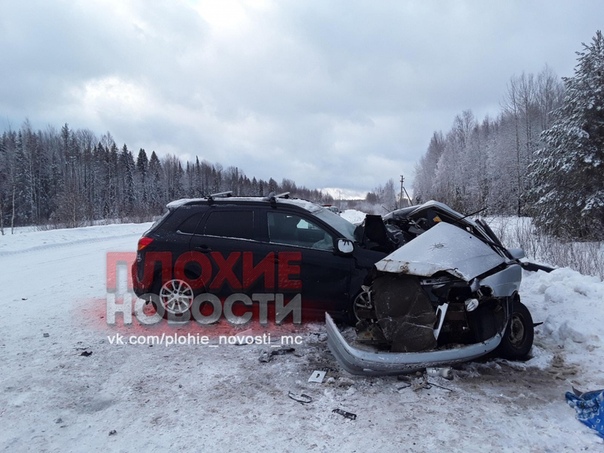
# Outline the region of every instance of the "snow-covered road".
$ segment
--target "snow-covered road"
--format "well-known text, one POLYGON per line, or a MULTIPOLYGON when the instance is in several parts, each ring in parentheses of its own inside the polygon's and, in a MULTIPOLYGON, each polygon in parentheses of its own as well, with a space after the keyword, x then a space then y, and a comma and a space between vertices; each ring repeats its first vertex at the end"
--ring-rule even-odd
MULTIPOLYGON (((28 232, 0 237, 0 281, 2 290, 0 328, 0 448, 4 451, 260 451, 464 451, 556 452, 602 451, 603 441, 576 420, 574 411, 564 402, 564 393, 573 385, 585 391, 604 387, 604 355, 601 332, 604 321, 604 283, 564 268, 549 274, 526 274, 521 293, 536 322, 545 322, 537 328, 532 360, 522 364, 499 360, 470 363, 455 369, 453 381, 430 376, 431 388, 425 388, 420 378, 411 379, 351 377, 341 370, 327 349, 323 324, 284 328, 281 333, 302 338, 293 352, 273 355, 268 363, 259 360, 263 353, 281 351, 266 344, 239 345, 173 345, 113 344, 116 335, 158 334, 158 329, 106 325, 106 252, 132 252, 140 235, 149 225, 126 224, 64 230, 28 232), (314 370, 327 370, 323 383, 307 382, 314 370), (288 397, 288 393, 309 395, 313 401, 304 405, 288 397), (358 415, 353 421, 332 411, 337 408, 358 415)), ((202 335, 212 331, 210 327, 188 326, 163 328, 162 333, 202 335)), ((279 343, 280 335, 272 335, 273 347, 279 343)))

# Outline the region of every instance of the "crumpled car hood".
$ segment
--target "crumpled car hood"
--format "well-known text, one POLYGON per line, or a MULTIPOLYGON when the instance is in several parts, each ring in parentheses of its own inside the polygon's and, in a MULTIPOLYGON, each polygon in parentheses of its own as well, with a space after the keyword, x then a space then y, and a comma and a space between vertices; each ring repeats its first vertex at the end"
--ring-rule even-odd
POLYGON ((398 274, 402 273, 419 276, 430 277, 440 271, 445 271, 468 282, 472 279, 492 269, 505 262, 505 259, 477 237, 458 227, 442 221, 375 264, 379 271, 398 274))

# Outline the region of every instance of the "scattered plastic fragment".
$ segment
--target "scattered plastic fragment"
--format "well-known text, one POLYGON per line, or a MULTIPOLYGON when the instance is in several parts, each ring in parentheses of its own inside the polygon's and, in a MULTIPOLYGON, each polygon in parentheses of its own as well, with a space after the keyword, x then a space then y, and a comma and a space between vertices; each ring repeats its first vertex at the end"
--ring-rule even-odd
POLYGON ((428 381, 427 376, 428 375, 420 374, 419 375, 403 376, 398 376, 398 380, 405 382, 401 385, 396 387, 397 391, 400 391, 407 388, 411 388, 413 391, 417 392, 424 389, 427 390, 432 389, 430 388, 435 387, 451 392, 455 390, 428 381))
POLYGON ((429 367, 427 368, 426 369, 426 373, 429 377, 430 376, 442 377, 448 380, 452 380, 453 378, 453 373, 451 367, 429 367))
POLYGON ((314 400, 310 396, 305 394, 301 394, 297 395, 290 391, 289 393, 288 391, 288 396, 289 398, 302 404, 307 404, 312 402, 314 400))
POLYGON ((326 371, 320 370, 315 370, 311 375, 308 380, 308 382, 322 383, 324 378, 326 374, 326 371))
POLYGON ((272 360, 272 356, 270 353, 266 351, 262 351, 260 355, 259 360, 260 362, 267 363, 271 361, 272 360))
POLYGON ((356 414, 345 411, 341 409, 333 409, 332 412, 341 415, 346 418, 352 420, 356 420, 357 416, 356 414))

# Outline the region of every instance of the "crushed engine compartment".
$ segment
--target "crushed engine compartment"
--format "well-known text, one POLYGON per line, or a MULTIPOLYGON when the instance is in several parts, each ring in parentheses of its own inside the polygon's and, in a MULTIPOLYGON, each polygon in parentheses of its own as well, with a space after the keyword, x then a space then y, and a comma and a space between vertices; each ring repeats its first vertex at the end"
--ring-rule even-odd
POLYGON ((375 349, 374 353, 363 348, 361 355, 337 342, 345 341, 341 335, 330 340, 330 346, 339 360, 348 364, 344 368, 360 371, 373 361, 375 367, 387 362, 390 371, 398 365, 403 371, 417 366, 418 360, 426 366, 463 361, 488 353, 499 347, 511 358, 521 358, 527 355, 532 345, 533 329, 530 313, 520 302, 518 293, 522 275, 522 250, 506 249, 485 222, 471 220, 441 203, 432 201, 422 205, 398 210, 384 217, 380 225, 375 216, 366 218, 365 233, 373 247, 394 251, 377 263, 354 303, 354 311, 357 319, 355 344, 369 345, 375 349), (515 337, 511 331, 512 324, 520 334, 515 337), (520 318, 520 324, 511 321, 520 318))

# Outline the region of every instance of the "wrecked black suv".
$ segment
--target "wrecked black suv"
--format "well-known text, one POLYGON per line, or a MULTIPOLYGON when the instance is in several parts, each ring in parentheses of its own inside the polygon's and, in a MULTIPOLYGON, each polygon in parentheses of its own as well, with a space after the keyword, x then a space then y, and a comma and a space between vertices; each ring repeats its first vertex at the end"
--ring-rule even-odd
POLYGON ((330 210, 307 201, 273 195, 266 197, 231 197, 229 192, 199 199, 183 199, 168 204, 168 211, 139 241, 136 261, 131 268, 135 294, 153 303, 159 314, 169 319, 194 320, 208 324, 218 321, 222 315, 232 323, 243 324, 255 317, 260 323, 319 319, 325 316, 330 349, 345 369, 354 374, 396 374, 422 368, 468 361, 492 352, 510 359, 526 359, 533 344, 534 328, 530 312, 520 301, 519 290, 523 269, 534 270, 544 267, 521 261, 523 250, 506 248, 483 220, 472 220, 441 203, 433 201, 395 211, 385 216, 367 215, 362 226, 356 227, 330 210), (357 323, 354 338, 346 338, 331 318, 357 323))
POLYGON ((341 320, 350 321, 353 316, 353 302, 360 293, 362 284, 375 263, 388 254, 379 247, 362 247, 362 230, 328 209, 307 201, 289 198, 287 194, 264 197, 232 197, 228 192, 197 199, 183 199, 168 203, 168 212, 149 229, 139 241, 136 261, 132 267, 133 288, 138 296, 153 303, 158 312, 169 319, 192 319, 207 324, 218 321, 221 315, 233 323, 245 323, 253 317, 261 323, 323 319, 325 312, 341 320))

